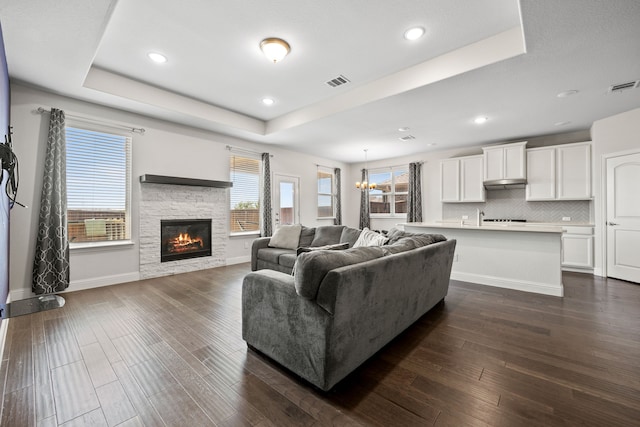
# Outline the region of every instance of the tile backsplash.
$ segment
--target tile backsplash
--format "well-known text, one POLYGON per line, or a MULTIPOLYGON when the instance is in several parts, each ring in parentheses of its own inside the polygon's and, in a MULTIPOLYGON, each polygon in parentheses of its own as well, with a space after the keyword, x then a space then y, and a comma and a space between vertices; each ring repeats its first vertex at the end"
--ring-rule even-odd
POLYGON ((468 215, 470 220, 475 219, 476 209, 481 209, 485 214, 484 218, 498 218, 525 219, 530 222, 562 222, 562 217, 570 217, 572 222, 591 222, 591 201, 525 201, 525 189, 508 189, 502 190, 486 191, 486 203, 443 203, 443 220, 460 220, 463 215, 468 215))

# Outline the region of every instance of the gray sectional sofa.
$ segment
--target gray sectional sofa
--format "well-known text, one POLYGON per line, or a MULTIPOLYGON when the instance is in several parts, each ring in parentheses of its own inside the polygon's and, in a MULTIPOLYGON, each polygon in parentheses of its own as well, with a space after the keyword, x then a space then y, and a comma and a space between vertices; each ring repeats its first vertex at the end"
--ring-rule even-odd
POLYGON ((271 249, 261 241, 254 246, 252 268, 259 269, 244 277, 242 295, 242 335, 247 344, 323 390, 327 391, 443 299, 447 294, 456 240, 446 240, 442 235, 411 234, 393 229, 385 246, 360 247, 338 250, 321 250, 301 253, 291 261, 282 253, 260 254, 260 250, 271 249))

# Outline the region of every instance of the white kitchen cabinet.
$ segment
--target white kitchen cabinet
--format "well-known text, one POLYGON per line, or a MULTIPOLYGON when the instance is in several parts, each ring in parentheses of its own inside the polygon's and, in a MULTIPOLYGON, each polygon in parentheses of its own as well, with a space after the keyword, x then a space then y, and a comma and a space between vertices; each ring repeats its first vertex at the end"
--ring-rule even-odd
POLYGON ((591 146, 589 142, 555 146, 536 148, 527 150, 527 183, 525 196, 528 201, 564 200, 591 200, 591 146))
POLYGON ((556 148, 557 156, 557 200, 578 200, 591 199, 592 195, 591 188, 591 143, 587 142, 585 143, 567 144, 556 148))
POLYGON ((485 202, 485 191, 483 185, 483 156, 479 155, 448 159, 442 160, 440 164, 441 178, 441 201, 446 203, 459 202, 485 202))
POLYGON ((487 147, 483 147, 484 159, 484 181, 490 181, 506 179, 525 179, 527 174, 526 163, 526 141, 522 142, 487 147))
POLYGON ((585 269, 592 270, 594 266, 593 257, 593 227, 567 226, 563 228, 564 232, 562 238, 562 265, 563 269, 580 271, 585 269))

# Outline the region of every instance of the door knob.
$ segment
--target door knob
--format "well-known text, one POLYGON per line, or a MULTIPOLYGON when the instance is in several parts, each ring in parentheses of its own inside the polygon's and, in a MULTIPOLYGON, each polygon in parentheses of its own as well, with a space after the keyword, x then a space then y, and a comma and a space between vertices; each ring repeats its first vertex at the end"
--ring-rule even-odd
POLYGON ((612 226, 614 226, 619 225, 619 224, 611 222, 607 222, 607 225, 612 226))

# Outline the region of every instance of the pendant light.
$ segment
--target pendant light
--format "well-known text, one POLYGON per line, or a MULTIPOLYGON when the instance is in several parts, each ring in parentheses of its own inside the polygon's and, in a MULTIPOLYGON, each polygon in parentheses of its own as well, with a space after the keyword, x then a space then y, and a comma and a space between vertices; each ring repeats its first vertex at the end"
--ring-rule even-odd
MULTIPOLYGON (((356 189, 359 189, 363 191, 368 190, 372 190, 376 188, 377 187, 376 183, 372 182, 373 183, 368 183, 366 180, 362 182, 359 181, 355 183, 356 189)), ((365 163, 366 177, 368 177, 368 164, 367 155, 368 149, 364 149, 365 157, 365 163)))

